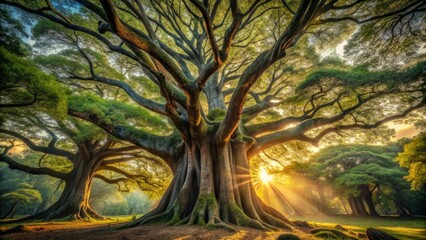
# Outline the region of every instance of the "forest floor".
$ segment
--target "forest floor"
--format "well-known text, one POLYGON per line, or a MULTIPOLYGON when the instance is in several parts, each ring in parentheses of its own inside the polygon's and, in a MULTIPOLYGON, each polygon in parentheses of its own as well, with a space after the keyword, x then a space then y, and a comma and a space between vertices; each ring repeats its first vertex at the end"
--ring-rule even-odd
MULTIPOLYGON (((56 239, 63 240, 84 240, 88 239, 93 240, 138 240, 145 239, 166 240, 170 239, 183 240, 190 240, 195 239, 199 240, 240 239, 245 239, 250 240, 255 239, 260 240, 262 239, 271 240, 275 239, 284 232, 269 232, 248 228, 233 226, 236 230, 236 232, 229 231, 224 229, 216 229, 212 230, 199 226, 166 226, 158 224, 140 226, 122 230, 114 230, 113 227, 123 224, 112 221, 84 222, 70 221, 72 222, 55 222, 33 223, 25 224, 24 230, 29 232, 12 233, 0 235, 0 240, 52 240, 56 239)), ((292 232, 303 239, 312 240, 317 240, 312 236, 300 231, 292 232)), ((1 230, 7 229, 16 226, 16 224, 12 225, 6 225, 0 226, 1 230)))
MULTIPOLYGON (((236 233, 222 229, 209 230, 199 226, 186 226, 166 227, 162 225, 153 225, 141 226, 123 230, 114 230, 113 227, 120 225, 127 218, 122 218, 116 221, 78 222, 79 221, 63 222, 52 222, 32 223, 26 224, 24 230, 29 232, 23 232, 0 235, 0 239, 5 240, 51 240, 55 239, 66 240, 83 240, 87 239, 100 240, 106 240, 110 239, 119 240, 129 240, 152 239, 158 240, 177 239, 204 239, 208 240, 211 239, 246 239, 250 240, 255 239, 275 239, 284 232, 270 232, 258 230, 250 228, 235 227, 236 233)), ((356 232, 364 232, 367 227, 374 227, 384 230, 401 239, 426 239, 426 219, 392 219, 386 218, 380 219, 376 218, 372 219, 362 218, 338 217, 309 217, 307 220, 313 225, 320 227, 328 227, 332 228, 337 224, 356 232)), ((292 233, 298 235, 301 239, 312 240, 316 239, 311 235, 298 231, 292 233)), ((0 226, 1 231, 17 225, 6 225, 0 226)))
POLYGON ((302 217, 298 217, 290 217, 290 220, 299 220, 306 221, 312 225, 317 227, 334 228, 338 224, 347 229, 357 232, 365 232, 366 229, 370 227, 376 228, 384 231, 402 240, 426 240, 426 217, 418 218, 410 218, 388 217, 360 217, 338 216, 306 216, 302 217))

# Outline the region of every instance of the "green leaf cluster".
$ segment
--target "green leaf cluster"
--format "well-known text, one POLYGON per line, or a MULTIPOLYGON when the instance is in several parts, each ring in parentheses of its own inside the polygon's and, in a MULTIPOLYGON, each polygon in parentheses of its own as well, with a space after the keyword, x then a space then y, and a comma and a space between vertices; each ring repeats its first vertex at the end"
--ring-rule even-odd
POLYGON ((138 125, 149 124, 152 128, 161 129, 168 128, 167 122, 163 119, 153 114, 149 111, 140 107, 125 103, 113 100, 106 100, 94 95, 86 94, 87 95, 71 96, 68 98, 70 108, 96 116, 96 118, 102 119, 105 123, 110 125, 114 124, 125 125, 130 125, 133 119, 133 125, 138 125))
POLYGON ((316 71, 307 76, 308 77, 297 86, 299 91, 321 83, 328 80, 334 80, 336 85, 336 86, 359 87, 371 85, 378 85, 383 84, 387 86, 391 86, 395 84, 417 80, 426 70, 426 62, 421 62, 404 71, 392 71, 388 70, 380 71, 369 71, 363 67, 355 67, 350 71, 346 71, 335 69, 324 69, 316 71))
POLYGON ((29 101, 35 97, 37 104, 32 107, 41 108, 48 111, 54 115, 62 118, 65 116, 67 103, 64 90, 55 80, 54 77, 43 72, 30 60, 25 59, 10 52, 3 48, 0 48, 0 76, 0 92, 2 93, 1 102, 5 104, 10 103, 17 103, 29 101))
POLYGON ((404 151, 398 154, 396 160, 400 165, 402 167, 409 169, 409 174, 406 178, 410 183, 411 181, 411 186, 413 190, 419 190, 425 186, 426 182, 426 133, 421 133, 413 140, 409 144, 404 145, 404 151))

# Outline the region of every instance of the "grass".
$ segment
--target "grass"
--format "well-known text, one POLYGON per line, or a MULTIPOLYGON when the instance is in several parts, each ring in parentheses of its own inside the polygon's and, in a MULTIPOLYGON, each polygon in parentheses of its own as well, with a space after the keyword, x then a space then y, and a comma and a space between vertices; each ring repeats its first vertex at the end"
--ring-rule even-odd
MULTIPOLYGON (((398 218, 394 217, 378 218, 366 218, 342 216, 306 216, 304 217, 291 217, 291 220, 301 220, 306 221, 315 227, 322 228, 333 228, 338 224, 354 232, 360 232, 365 233, 365 230, 369 227, 380 229, 402 240, 426 240, 426 218, 421 219, 419 218, 398 218)), ((131 220, 132 216, 113 216, 112 219, 104 221, 87 222, 71 221, 39 222, 35 222, 28 224, 33 228, 45 227, 47 229, 76 229, 88 227, 92 227, 96 225, 107 225, 131 220)), ((231 239, 242 239, 244 234, 252 235, 253 232, 243 229, 231 239)), ((265 238, 270 239, 276 239, 276 235, 271 232, 263 232, 263 237, 256 239, 261 239, 265 238)), ((303 239, 316 239, 311 235, 304 234, 299 236, 303 239)), ((9 225, 1 225, 0 229, 9 228, 18 224, 11 224, 9 225)))
POLYGON ((340 216, 308 216, 304 217, 292 217, 291 220, 301 220, 306 221, 315 226, 333 228, 338 224, 352 231, 365 233, 365 230, 370 227, 376 228, 384 231, 402 240, 422 240, 426 239, 426 218, 401 218, 393 217, 371 218, 340 216))
MULTIPOLYGON (((116 216, 105 216, 109 218, 110 219, 103 220, 99 219, 99 220, 83 221, 76 220, 62 219, 56 219, 52 221, 48 221, 38 220, 33 221, 24 223, 14 223, 6 224, 0 223, 0 229, 3 229, 20 225, 42 226, 43 225, 59 225, 63 226, 72 225, 85 225, 89 223, 92 224, 107 224, 123 222, 131 221, 133 217, 132 215, 118 215, 116 216)), ((26 216, 19 216, 19 215, 15 218, 24 217, 26 216)), ((7 219, 2 219, 5 220, 9 220, 7 219)))

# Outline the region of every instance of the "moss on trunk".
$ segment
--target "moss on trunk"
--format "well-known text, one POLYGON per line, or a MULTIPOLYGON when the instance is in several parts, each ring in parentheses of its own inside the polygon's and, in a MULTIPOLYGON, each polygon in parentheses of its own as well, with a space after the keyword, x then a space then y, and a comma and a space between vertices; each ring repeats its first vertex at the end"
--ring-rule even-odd
POLYGON ((181 156, 173 179, 157 208, 140 218, 121 227, 125 228, 143 224, 158 222, 165 222, 169 225, 190 224, 196 224, 211 228, 219 227, 229 229, 233 229, 228 224, 233 224, 261 229, 292 228, 289 221, 282 215, 264 203, 255 193, 249 170, 249 160, 247 156, 247 152, 251 145, 250 141, 240 139, 231 141, 223 145, 216 144, 211 133, 210 137, 186 145, 184 152, 181 156))

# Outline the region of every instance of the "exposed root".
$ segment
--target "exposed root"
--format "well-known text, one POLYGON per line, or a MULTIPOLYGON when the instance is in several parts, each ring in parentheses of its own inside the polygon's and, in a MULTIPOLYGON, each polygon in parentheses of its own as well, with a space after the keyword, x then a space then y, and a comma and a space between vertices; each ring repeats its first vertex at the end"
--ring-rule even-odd
POLYGON ((221 221, 220 222, 212 224, 207 224, 205 227, 208 229, 212 229, 210 230, 220 228, 233 232, 236 232, 236 229, 225 223, 221 221))
POLYGON ((102 215, 101 215, 96 211, 89 206, 88 207, 87 209, 88 215, 89 213, 92 217, 93 218, 100 220, 111 220, 111 218, 106 217, 102 215))
POLYGON ((265 230, 293 229, 292 225, 285 217, 258 198, 250 179, 249 165, 246 153, 248 144, 243 141, 234 141, 225 146, 215 146, 213 141, 206 141, 198 144, 194 143, 188 144, 176 170, 174 178, 156 209, 136 220, 117 228, 123 229, 139 225, 157 223, 163 223, 168 226, 186 225, 198 225, 208 228, 223 228, 231 231, 235 231, 231 224, 265 230), (237 176, 247 176, 243 178, 237 178, 237 176))
POLYGON ((234 223, 239 226, 244 226, 251 227, 262 230, 272 230, 264 225, 264 224, 257 220, 252 219, 247 216, 236 204, 230 204, 225 207, 226 214, 225 212, 225 219, 228 219, 223 221, 227 222, 228 221, 234 223))
POLYGON ((79 210, 79 212, 73 215, 72 216, 73 219, 78 221, 82 221, 91 222, 98 220, 105 220, 110 219, 99 214, 89 206, 85 207, 81 207, 79 210))
POLYGON ((218 208, 215 197, 211 194, 212 195, 206 194, 208 195, 200 195, 197 200, 197 202, 191 214, 188 224, 192 225, 193 224, 197 224, 199 225, 204 226, 208 224, 215 224, 215 218, 219 218, 218 208))
POLYGON ((188 216, 184 218, 175 224, 173 225, 176 226, 187 224, 190 218, 190 216, 188 216))

